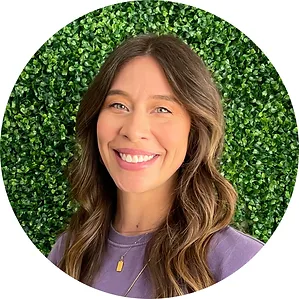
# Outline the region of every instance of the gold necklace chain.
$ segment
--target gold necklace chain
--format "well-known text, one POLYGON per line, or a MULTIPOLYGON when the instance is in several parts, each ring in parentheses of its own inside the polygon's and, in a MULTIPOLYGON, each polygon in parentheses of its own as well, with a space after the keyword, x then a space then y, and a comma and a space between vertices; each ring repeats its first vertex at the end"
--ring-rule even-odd
POLYGON ((138 239, 138 240, 134 242, 128 250, 122 255, 120 257, 119 261, 117 263, 116 270, 117 272, 121 272, 124 266, 124 258, 128 252, 132 249, 132 247, 145 237, 148 233, 147 233, 143 235, 138 239))
POLYGON ((124 295, 124 297, 127 297, 128 294, 131 290, 137 281, 138 279, 144 271, 148 264, 150 260, 150 258, 148 261, 143 267, 134 280, 129 287, 124 295))

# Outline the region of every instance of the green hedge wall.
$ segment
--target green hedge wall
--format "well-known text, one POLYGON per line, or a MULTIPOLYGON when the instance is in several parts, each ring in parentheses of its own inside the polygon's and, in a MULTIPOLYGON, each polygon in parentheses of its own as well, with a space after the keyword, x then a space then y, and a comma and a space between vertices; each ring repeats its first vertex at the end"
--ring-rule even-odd
POLYGON ((74 21, 55 34, 35 53, 22 72, 12 91, 3 120, 1 142, 1 162, 4 181, 10 202, 21 225, 29 237, 43 254, 47 254, 55 241, 56 233, 64 227, 74 209, 68 198, 69 186, 64 175, 64 169, 72 156, 74 141, 76 113, 82 96, 101 65, 112 49, 128 36, 149 32, 174 34, 182 38, 200 55, 211 70, 222 93, 227 127, 226 132, 226 142, 221 168, 224 175, 237 189, 239 197, 234 226, 266 242, 274 231, 282 218, 289 202, 295 182, 298 159, 298 136, 295 118, 290 99, 279 76, 267 58, 251 40, 231 25, 211 14, 196 8, 176 3, 160 1, 141 1, 118 4, 94 11, 74 21))

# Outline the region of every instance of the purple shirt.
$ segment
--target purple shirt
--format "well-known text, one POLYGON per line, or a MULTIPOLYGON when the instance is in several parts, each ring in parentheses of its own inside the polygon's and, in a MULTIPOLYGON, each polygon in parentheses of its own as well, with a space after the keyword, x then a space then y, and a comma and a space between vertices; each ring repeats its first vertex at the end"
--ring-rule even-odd
MULTIPOLYGON (((143 267, 143 258, 145 249, 147 242, 152 234, 133 236, 125 236, 118 233, 111 227, 108 240, 108 249, 101 267, 94 280, 92 287, 108 293, 123 296, 140 271, 143 267), (121 272, 116 271, 117 264, 120 258, 131 247, 129 252, 125 255, 123 268, 121 272), (142 239, 134 245, 132 245, 142 237, 142 239)), ((263 244, 261 241, 257 240, 250 236, 240 232, 229 226, 213 235, 210 245, 210 250, 208 253, 208 264, 214 278, 217 282, 225 278, 233 273, 245 264, 262 248, 263 244)), ((149 282, 147 268, 136 282, 134 286, 126 297, 143 298, 153 298, 151 286, 149 282)), ((57 241, 53 247, 48 257, 56 266, 63 255, 63 234, 57 241)))

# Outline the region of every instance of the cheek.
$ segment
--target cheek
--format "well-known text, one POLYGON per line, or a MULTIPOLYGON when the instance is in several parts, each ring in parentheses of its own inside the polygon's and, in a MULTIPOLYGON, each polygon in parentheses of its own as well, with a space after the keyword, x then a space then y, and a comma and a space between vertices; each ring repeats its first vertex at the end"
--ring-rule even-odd
POLYGON ((170 124, 160 125, 159 128, 155 131, 157 132, 156 136, 159 136, 159 143, 165 148, 167 152, 177 153, 178 154, 179 153, 184 156, 187 150, 190 127, 188 124, 176 123, 168 123, 170 124))
POLYGON ((107 143, 111 141, 115 137, 117 130, 112 124, 114 123, 104 114, 100 114, 97 123, 97 137, 99 146, 102 146, 107 143))

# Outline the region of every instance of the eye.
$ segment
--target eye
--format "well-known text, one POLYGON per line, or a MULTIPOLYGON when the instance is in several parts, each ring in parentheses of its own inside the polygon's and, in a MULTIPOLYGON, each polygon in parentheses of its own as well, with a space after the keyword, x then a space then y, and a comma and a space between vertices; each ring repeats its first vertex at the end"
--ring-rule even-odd
POLYGON ((156 111, 159 113, 173 113, 171 111, 164 107, 159 107, 155 109, 157 110, 156 111))
POLYGON ((108 106, 111 107, 115 108, 119 110, 127 110, 128 112, 128 108, 124 105, 120 103, 114 103, 108 106))

